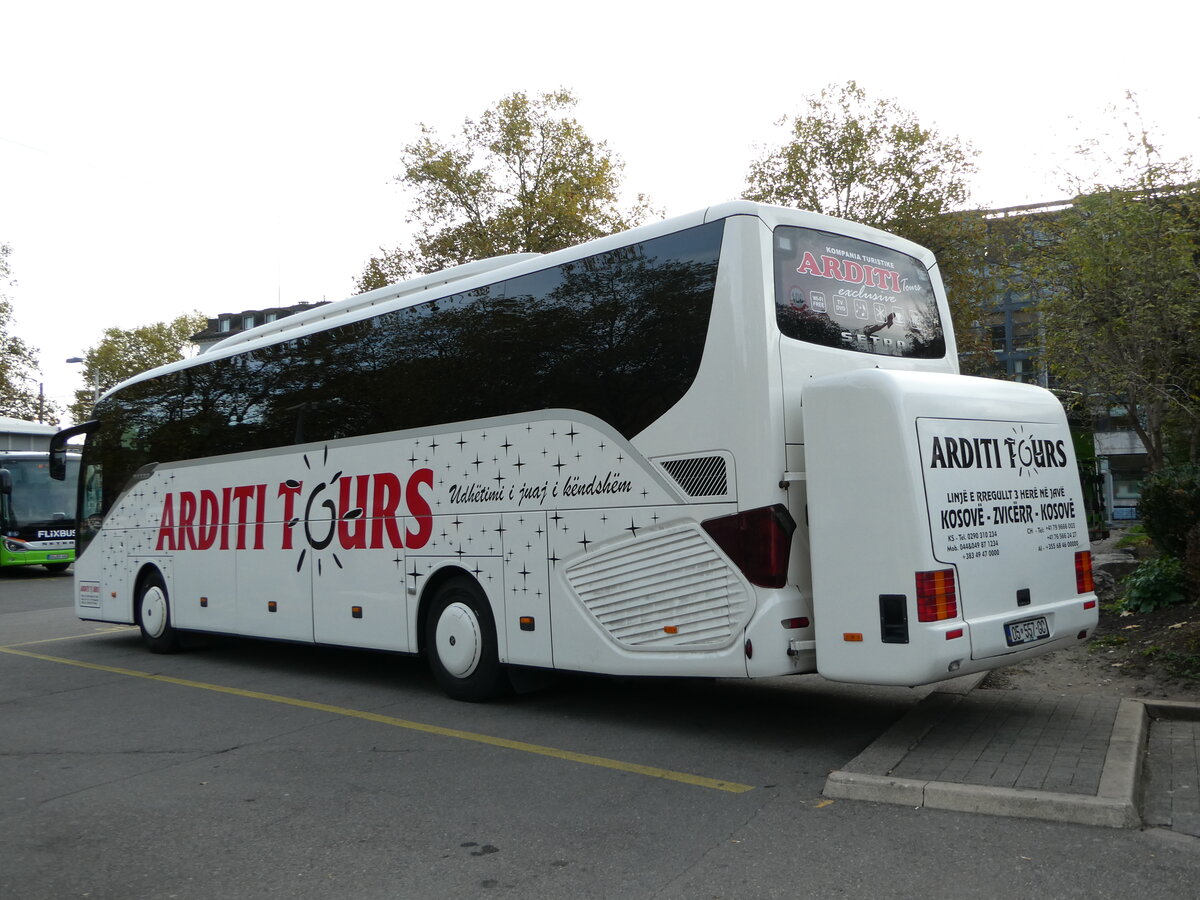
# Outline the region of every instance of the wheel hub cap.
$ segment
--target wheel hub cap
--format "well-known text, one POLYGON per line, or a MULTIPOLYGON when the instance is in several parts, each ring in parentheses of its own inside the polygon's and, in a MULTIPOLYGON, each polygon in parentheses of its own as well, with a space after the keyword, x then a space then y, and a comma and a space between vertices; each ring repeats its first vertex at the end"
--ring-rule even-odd
POLYGON ((469 677, 475 670, 481 658, 482 636, 477 618, 473 610, 465 604, 456 602, 448 605, 439 618, 436 631, 436 650, 439 659, 448 673, 457 678, 469 677))
POLYGON ((155 586, 148 589, 141 600, 141 620, 143 628, 150 637, 156 638, 162 635, 165 629, 167 621, 167 606, 165 596, 161 588, 155 586))

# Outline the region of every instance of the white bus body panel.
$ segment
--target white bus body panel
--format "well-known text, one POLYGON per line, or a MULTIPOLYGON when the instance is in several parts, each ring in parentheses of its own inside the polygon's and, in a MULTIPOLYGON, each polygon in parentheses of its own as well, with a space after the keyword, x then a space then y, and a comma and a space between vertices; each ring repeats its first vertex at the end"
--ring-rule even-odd
POLYGON ((815 379, 804 387, 803 410, 814 615, 818 672, 834 680, 913 685, 995 667, 1003 657, 1013 661, 1072 643, 1096 625, 1095 594, 1076 591, 1075 552, 1087 549, 1086 520, 1069 431, 1061 405, 1049 392, 1027 385, 950 375, 866 369, 815 379), (915 572, 954 569, 959 616, 936 623, 917 621, 915 572), (903 595, 907 600, 908 642, 882 642, 880 595, 903 595), (1004 625, 1045 617, 1048 637, 1009 647, 1004 625))
MULTIPOLYGON (((181 629, 410 652, 419 650, 419 604, 433 580, 451 570, 474 577, 492 604, 500 658, 503 663, 619 674, 746 676, 743 634, 756 610, 757 592, 715 546, 698 523, 737 511, 733 457, 722 450, 650 460, 602 421, 578 412, 552 411, 469 423, 455 429, 396 433, 151 467, 115 504, 102 531, 77 563, 79 615, 90 620, 133 622, 134 579, 149 566, 159 570, 166 582, 174 624, 181 629), (722 470, 721 487, 691 475, 697 458, 722 470)), ((781 649, 772 674, 792 667, 781 649)))

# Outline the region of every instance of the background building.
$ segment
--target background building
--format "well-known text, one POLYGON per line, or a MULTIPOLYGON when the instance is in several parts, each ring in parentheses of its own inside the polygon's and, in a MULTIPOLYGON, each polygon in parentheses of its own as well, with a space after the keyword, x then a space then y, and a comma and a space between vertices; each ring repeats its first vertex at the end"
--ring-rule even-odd
POLYGON ((257 310, 246 310, 239 313, 224 313, 209 319, 207 327, 189 339, 199 347, 199 353, 204 353, 214 344, 230 336, 313 307, 325 305, 326 301, 315 303, 301 303, 286 307, 276 307, 257 310))
POLYGON ((49 437, 59 430, 56 426, 30 422, 0 415, 0 451, 39 451, 48 452, 49 437))
MULTIPOLYGON (((984 325, 1003 378, 1035 384, 1054 390, 1058 385, 1042 359, 1044 332, 1033 287, 1021 274, 1021 247, 1046 236, 1039 224, 1072 205, 1070 200, 986 210, 982 213, 988 226, 988 259, 998 289, 986 309, 984 325)), ((1085 401, 1073 404, 1070 396, 1061 396, 1071 415, 1086 493, 1090 468, 1104 505, 1107 523, 1136 520, 1141 481, 1148 472, 1148 458, 1142 442, 1129 423, 1127 411, 1122 408, 1096 410, 1085 401), (1087 463, 1089 454, 1094 455, 1094 464, 1087 463)))

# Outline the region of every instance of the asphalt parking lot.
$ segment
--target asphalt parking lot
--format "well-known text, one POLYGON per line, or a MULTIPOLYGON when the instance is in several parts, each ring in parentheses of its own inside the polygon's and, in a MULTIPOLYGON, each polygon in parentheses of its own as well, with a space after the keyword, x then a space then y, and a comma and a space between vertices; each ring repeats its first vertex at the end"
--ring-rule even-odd
POLYGON ((485 705, 457 703, 441 695, 419 659, 232 639, 211 639, 170 657, 148 654, 134 629, 78 622, 70 608, 70 578, 6 575, 0 582, 0 897, 462 897, 504 894, 526 897, 1023 896, 1121 896, 1136 886, 1187 895, 1200 873, 1198 844, 1166 835, 834 799, 821 795, 828 774, 853 759, 923 699, 923 692, 836 685, 811 677, 744 682, 567 677, 551 689, 485 705))

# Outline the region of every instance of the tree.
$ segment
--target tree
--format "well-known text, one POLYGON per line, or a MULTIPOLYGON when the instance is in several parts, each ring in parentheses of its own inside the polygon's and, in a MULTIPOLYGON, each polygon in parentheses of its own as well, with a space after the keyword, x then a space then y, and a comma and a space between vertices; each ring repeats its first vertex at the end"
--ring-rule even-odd
MULTIPOLYGON (((1075 179, 1080 193, 1069 208, 1043 223, 1034 252, 1032 274, 1040 292, 1047 365, 1062 385, 1078 391, 1102 409, 1122 408, 1147 451, 1149 468, 1155 472, 1169 463, 1171 433, 1182 437, 1176 456, 1200 460, 1200 187, 1189 159, 1165 160, 1137 114, 1135 99, 1129 98, 1135 117, 1127 128, 1124 151, 1117 158, 1117 171, 1102 181, 1075 179)), ((1104 149, 1094 142, 1083 149, 1082 160, 1092 164, 1104 149)))
POLYGON ((3 292, 3 288, 14 284, 8 259, 12 249, 6 244, 0 244, 0 414, 30 421, 56 421, 57 410, 45 402, 39 390, 34 389, 36 377, 40 369, 35 349, 22 339, 10 334, 14 312, 11 301, 3 292))
POLYGON ((507 95, 476 120, 466 119, 457 138, 444 142, 431 127, 421 125, 421 137, 403 149, 403 172, 394 179, 416 195, 409 222, 418 226, 414 243, 370 259, 357 283, 362 292, 419 274, 497 255, 520 252, 549 252, 631 227, 646 219, 652 211, 643 195, 631 209, 621 210, 617 204, 623 164, 604 142, 594 142, 570 114, 577 101, 568 90, 560 90, 531 97, 522 91, 507 95))
POLYGON ((983 304, 993 293, 984 262, 985 228, 981 216, 963 211, 969 200, 968 178, 973 174, 975 151, 967 144, 921 125, 916 116, 891 100, 872 100, 855 81, 830 86, 805 101, 803 113, 779 120, 790 136, 783 145, 770 149, 750 165, 745 195, 750 200, 799 208, 875 226, 926 246, 937 255, 955 321, 960 325, 957 335, 965 369, 988 372, 994 365, 993 354, 980 352, 978 331, 974 327, 983 304))
POLYGON ((128 330, 112 327, 105 330, 99 343, 85 353, 82 374, 85 386, 75 391, 75 401, 69 408, 70 415, 76 423, 86 421, 93 406, 94 392, 100 394, 122 381, 147 370, 183 359, 191 336, 206 327, 207 319, 200 312, 182 315, 169 322, 161 322, 128 330))

